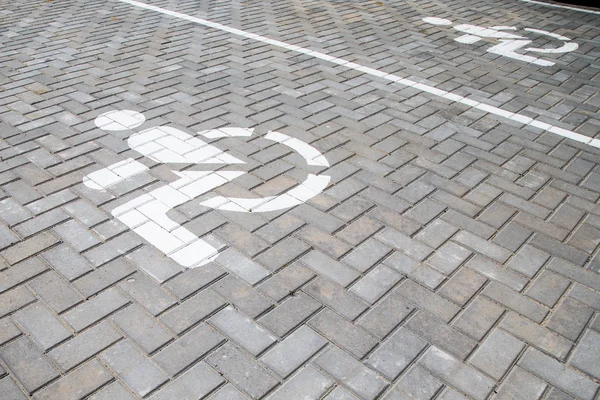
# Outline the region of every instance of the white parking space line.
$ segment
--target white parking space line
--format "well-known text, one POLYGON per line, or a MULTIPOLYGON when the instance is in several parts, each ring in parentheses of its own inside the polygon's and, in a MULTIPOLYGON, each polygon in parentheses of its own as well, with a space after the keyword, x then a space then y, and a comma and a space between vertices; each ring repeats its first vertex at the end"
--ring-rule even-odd
POLYGON ((600 15, 600 11, 585 9, 569 6, 565 6, 557 4, 543 2, 532 0, 520 0, 520 1, 549 7, 556 8, 566 9, 576 11, 587 13, 600 15))
POLYGON ((591 138, 584 135, 543 122, 539 121, 518 113, 513 113, 491 105, 473 100, 435 87, 381 71, 323 53, 265 37, 192 16, 133 0, 114 0, 116 1, 188 21, 250 39, 299 53, 304 54, 373 76, 406 86, 455 102, 504 118, 524 124, 533 126, 545 131, 595 147, 600 149, 600 140, 591 138))

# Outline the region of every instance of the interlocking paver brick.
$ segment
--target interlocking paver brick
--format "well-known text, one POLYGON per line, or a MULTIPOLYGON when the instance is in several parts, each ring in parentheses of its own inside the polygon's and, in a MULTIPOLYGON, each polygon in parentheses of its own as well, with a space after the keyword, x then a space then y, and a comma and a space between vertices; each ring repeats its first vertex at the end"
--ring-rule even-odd
POLYGON ((171 376, 175 375, 193 363, 223 342, 225 338, 206 324, 201 324, 182 336, 153 356, 152 359, 166 372, 171 376))
POLYGON ((320 398, 334 383, 332 379, 322 373, 310 363, 274 392, 269 398, 269 400, 279 400, 302 397, 309 398, 320 398))
POLYGON ((367 358, 367 364, 390 380, 394 380, 423 350, 427 346, 427 342, 410 331, 404 328, 401 328, 395 332, 367 358))
POLYGON ((29 393, 33 392, 59 376, 57 369, 53 366, 52 362, 27 338, 23 336, 4 346, 0 351, 0 358, 8 367, 13 375, 29 393))
POLYGON ((223 382, 223 378, 215 371, 204 362, 200 362, 174 380, 168 385, 159 391, 151 398, 157 400, 180 399, 187 399, 202 398, 211 392, 223 382))
POLYGON ((278 384, 278 381, 265 369, 240 350, 230 343, 227 343, 209 356, 206 361, 211 365, 221 374, 252 398, 261 398, 278 384))
POLYGON ((276 341, 275 337, 247 316, 236 310, 232 306, 228 306, 209 319, 209 322, 236 342, 250 353, 255 356, 261 353, 268 347, 276 341))
POLYGON ((326 279, 318 277, 303 289, 303 291, 312 297, 335 310, 340 314, 348 319, 353 320, 366 310, 368 308, 367 303, 356 297, 348 293, 340 286, 326 280, 326 279))
POLYGON ((261 357, 261 361, 282 377, 286 378, 328 343, 325 339, 308 327, 304 326, 296 330, 261 357))
POLYGON ((383 398, 386 399, 402 398, 425 399, 432 398, 439 390, 443 386, 442 382, 421 368, 417 367, 412 367, 398 382, 393 389, 383 398))
POLYGON ((65 327, 59 319, 48 310, 45 306, 38 302, 17 312, 13 317, 18 324, 27 332, 33 341, 42 349, 46 350, 65 340, 71 336, 71 332, 65 327))
POLYGON ((563 301, 560 305, 556 307, 546 326, 550 329, 573 341, 576 341, 594 313, 593 309, 584 304, 567 297, 563 301))
POLYGON ((366 399, 374 399, 385 389, 388 384, 383 378, 373 371, 363 365, 346 353, 335 347, 330 347, 315 360, 315 364, 324 370, 330 375, 359 396, 366 399))
POLYGON ((129 301, 114 288, 110 288, 87 302, 79 305, 61 316, 75 331, 81 331, 127 304, 129 301))
POLYGON ((485 399, 492 390, 494 386, 493 381, 472 368, 461 362, 449 354, 435 347, 430 347, 419 361, 418 364, 438 377, 453 386, 475 399, 485 399))
POLYGON ((553 385, 578 398, 585 399, 593 399, 598 388, 598 384, 589 378, 554 359, 546 355, 535 349, 529 348, 519 362, 518 365, 532 373, 553 384, 553 385))
POLYGON ((32 399, 39 400, 48 399, 48 400, 60 398, 67 399, 80 399, 93 392, 113 379, 112 374, 98 361, 94 359, 83 366, 75 370, 70 374, 58 380, 34 395, 32 399))
POLYGON ((7 376, 0 380, 0 391, 7 399, 14 400, 26 400, 27 398, 26 396, 19 388, 11 379, 11 378, 7 376))
POLYGON ((0 318, 11 313, 35 301, 36 299, 34 295, 24 286, 20 286, 12 290, 0 294, 0 318))
POLYGON ((167 376, 153 362, 146 358, 129 341, 124 340, 104 351, 99 357, 116 375, 120 377, 131 390, 142 398, 167 381, 167 376))
POLYGON ((211 290, 207 289, 195 295, 169 311, 161 317, 161 321, 174 332, 178 334, 183 332, 204 319, 223 306, 225 303, 218 295, 211 290))

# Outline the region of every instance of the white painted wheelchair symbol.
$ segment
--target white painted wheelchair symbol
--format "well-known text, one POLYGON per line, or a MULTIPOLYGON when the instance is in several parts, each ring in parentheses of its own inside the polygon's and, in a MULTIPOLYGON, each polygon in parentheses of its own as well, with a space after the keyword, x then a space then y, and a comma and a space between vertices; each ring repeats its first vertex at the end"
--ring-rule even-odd
MULTIPOLYGON (((454 25, 454 29, 465 34, 453 40, 460 43, 467 44, 473 44, 485 38, 497 39, 500 43, 487 49, 487 52, 511 58, 541 66, 550 66, 555 64, 554 62, 545 60, 531 56, 517 53, 518 50, 529 52, 548 54, 555 54, 571 52, 578 48, 578 44, 570 41, 571 39, 563 36, 542 30, 527 28, 523 30, 552 38, 563 42, 563 46, 556 48, 544 48, 526 47, 533 41, 526 37, 517 35, 506 31, 514 31, 518 28, 510 26, 495 26, 487 28, 466 24, 454 25)), ((427 17, 422 20, 433 25, 446 26, 453 25, 451 20, 435 17, 427 17)))
MULTIPOLYGON (((168 217, 167 213, 172 209, 196 198, 244 174, 244 171, 181 171, 173 170, 179 179, 140 196, 114 209, 112 215, 177 263, 187 268, 194 268, 213 260, 218 254, 217 249, 168 217)), ((134 150, 154 161, 165 164, 244 164, 241 160, 209 144, 180 130, 169 127, 154 127, 132 134, 128 139, 128 145, 134 150)), ((303 203, 322 192, 330 182, 330 176, 309 173, 302 183, 280 195, 257 198, 244 198, 215 196, 198 204, 215 209, 237 212, 266 212, 286 209, 303 203)), ((111 186, 148 169, 145 165, 131 158, 85 176, 82 181, 87 187, 98 190, 106 190, 111 186)), ((303 157, 309 166, 329 167, 328 161, 317 149, 298 139, 276 132, 268 132, 263 138, 279 143, 290 148, 303 157)), ((145 121, 143 114, 126 110, 108 112, 96 118, 95 123, 101 129, 107 131, 119 131, 135 128, 145 121)), ((227 137, 250 137, 254 129, 238 128, 222 128, 200 132, 207 139, 227 137)))

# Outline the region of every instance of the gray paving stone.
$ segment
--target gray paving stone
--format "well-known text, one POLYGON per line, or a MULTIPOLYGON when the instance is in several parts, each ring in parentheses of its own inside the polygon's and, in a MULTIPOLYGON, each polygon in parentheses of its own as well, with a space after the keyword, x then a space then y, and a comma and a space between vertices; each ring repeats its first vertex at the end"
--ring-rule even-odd
POLYGON ((303 256, 300 260, 302 264, 310 268, 316 272, 326 277, 330 280, 339 284, 345 287, 347 286, 358 278, 360 274, 354 270, 333 259, 325 254, 317 250, 312 250, 312 251, 303 256))
POLYGON ((555 310, 546 325, 550 329, 575 342, 593 315, 593 310, 586 305, 567 297, 563 301, 555 310))
POLYGON ((167 377, 156 365, 146 358, 128 341, 124 340, 100 354, 100 358, 116 375, 120 377, 127 386, 135 393, 142 398, 167 381, 167 377))
MULTIPOLYGON (((271 400, 279 400, 300 398, 311 399, 319 399, 335 382, 316 368, 311 364, 308 364, 272 394, 268 399, 271 400)), ((331 398, 331 395, 326 398, 331 398)))
POLYGON ((569 280, 559 275, 549 271, 543 271, 533 283, 530 287, 528 287, 525 293, 527 296, 545 305, 550 308, 554 307, 557 302, 564 293, 570 284, 569 280))
POLYGON ((39 258, 35 257, 36 258, 31 258, 14 265, 8 269, 0 271, 0 293, 4 292, 39 275, 48 269, 47 265, 42 262, 39 258))
POLYGON ((335 310, 340 314, 348 319, 353 320, 366 310, 368 307, 365 302, 349 294, 340 286, 319 277, 313 281, 303 289, 304 292, 319 301, 335 310))
POLYGON ((150 313, 155 316, 163 312, 172 306, 176 304, 176 300, 162 289, 150 279, 139 273, 135 273, 128 278, 121 280, 118 286, 122 290, 150 313))
POLYGON ((19 329, 11 319, 8 317, 6 318, 0 319, 0 346, 17 337, 22 334, 19 329))
POLYGON ((269 271, 264 268, 243 255, 232 248, 231 248, 219 254, 218 262, 226 268, 250 284, 253 285, 265 278, 269 275, 269 271))
POLYGON ((38 302, 17 312, 13 317, 18 324, 23 327, 32 339, 41 349, 45 351, 70 337, 71 333, 61 322, 58 318, 49 311, 45 306, 38 302))
POLYGON ((203 289, 213 282, 227 274, 227 272, 220 266, 214 263, 208 263, 193 269, 189 269, 177 276, 165 284, 165 287, 172 293, 180 299, 184 299, 197 292, 203 289))
POLYGON ((517 292, 513 291, 505 286, 494 281, 485 287, 482 293, 493 300, 501 304, 538 323, 541 323, 548 311, 546 308, 531 300, 517 292))
POLYGON ((268 347, 276 341, 276 337, 268 332, 250 318, 236 310, 232 306, 228 306, 209 319, 210 323, 245 349, 251 354, 256 356, 264 351, 268 347))
POLYGON ((395 332, 380 346, 369 356, 366 363, 391 381, 395 380, 395 378, 403 372, 407 367, 423 350, 427 346, 427 342, 422 339, 405 328, 400 328, 395 332))
POLYGON ((532 399, 539 399, 542 395, 548 386, 545 382, 519 367, 515 367, 511 371, 500 388, 497 392, 496 398, 504 400, 505 399, 517 399, 521 400, 532 399))
POLYGON ((127 304, 129 301, 114 288, 110 288, 87 302, 80 305, 63 314, 62 318, 77 332, 81 331, 127 304))
POLYGON ((273 305, 272 301, 258 292, 251 286, 245 282, 230 275, 215 283, 212 287, 218 294, 225 298, 237 308, 251 317, 255 317, 263 313, 273 305))
POLYGON ((213 395, 208 398, 211 400, 244 400, 249 399, 244 394, 237 389, 231 384, 226 384, 213 395))
POLYGON ((86 297, 91 296, 123 279, 129 275, 133 274, 135 270, 132 266, 123 260, 117 259, 74 281, 73 286, 86 297))
POLYGON ((120 382, 116 381, 109 385, 99 392, 90 397, 90 400, 136 400, 132 393, 127 390, 120 382))
POLYGON ((597 356, 600 345, 600 334, 595 332, 592 330, 588 330, 574 351, 573 355, 570 360, 570 364, 578 369, 587 373, 597 379, 600 374, 600 367, 598 364, 596 354, 597 356))
POLYGON ((212 350, 225 341, 225 338, 206 324, 201 324, 185 334, 154 355, 152 358, 165 372, 172 376, 176 375, 212 350))
POLYGON ((278 336, 282 337, 306 320, 323 306, 302 292, 298 292, 259 319, 259 323, 278 336))
POLYGON ((211 290, 207 289, 194 296, 172 309, 161 317, 161 321, 175 333, 179 334, 205 319, 225 304, 223 300, 211 290))
POLYGON ((82 257, 68 246, 63 244, 52 248, 46 251, 42 254, 43 258, 59 273, 64 276, 67 280, 71 281, 79 277, 88 272, 93 270, 90 264, 82 257))
POLYGON ((24 286, 20 286, 12 290, 0 294, 0 317, 7 315, 35 301, 36 299, 34 295, 24 286))
POLYGON ((450 321, 460 310, 460 308, 444 299, 433 292, 430 291, 409 280, 404 280, 398 288, 398 294, 408 301, 416 306, 420 309, 426 310, 446 322, 450 321))
POLYGON ((275 300, 280 301, 287 296, 293 293, 311 279, 316 274, 311 270, 297 263, 294 263, 283 268, 269 279, 257 286, 258 290, 275 300))
POLYGON ((568 353, 572 346, 571 342, 545 328, 534 323, 510 311, 503 319, 499 326, 518 338, 550 354, 559 359, 563 359, 568 353))
POLYGON ((371 304, 375 303, 380 298, 398 282, 402 278, 399 274, 383 265, 379 265, 361 278, 350 288, 350 291, 365 300, 371 304))
POLYGON ((501 380, 502 376, 506 373, 525 346, 525 344, 517 339, 497 329, 489 335, 478 349, 474 353, 469 362, 474 366, 485 372, 497 381, 501 380))
POLYGON ((174 399, 189 400, 203 398, 224 382, 223 378, 213 369, 204 362, 200 362, 178 377, 150 398, 154 400, 165 400, 174 399))
POLYGON ((140 270, 144 272, 159 283, 162 283, 171 278, 181 271, 180 270, 179 266, 172 261, 166 258, 162 254, 148 246, 144 246, 131 253, 127 254, 126 258, 140 270))
POLYGON ((27 338, 23 336, 0 348, 0 358, 8 367, 13 375, 30 394, 59 376, 58 372, 49 359, 27 338))
POLYGON ((435 347, 430 347, 419 361, 418 364, 445 382, 467 394, 474 399, 485 399, 490 393, 494 386, 494 382, 474 369, 461 362, 449 354, 435 347))
POLYGON ((126 335, 143 351, 149 354, 154 352, 161 347, 173 339, 172 335, 139 307, 135 305, 130 305, 115 314, 112 319, 116 326, 126 335))
POLYGON ((39 400, 47 399, 50 400, 59 398, 66 399, 81 399, 93 392, 113 379, 113 377, 107 369, 98 361, 94 359, 88 363, 77 369, 70 374, 54 382, 34 395, 32 399, 39 400))
POLYGON ((536 349, 529 348, 519 362, 518 365, 555 386, 576 397, 582 399, 593 399, 598 388, 598 384, 583 375, 554 359, 545 355, 536 349))
POLYGON ((10 377, 7 376, 0 380, 0 391, 7 400, 26 400, 27 398, 26 396, 19 388, 10 377))
POLYGON ((501 316, 504 312, 504 309, 495 303, 482 297, 477 297, 456 319, 453 324, 455 328, 478 340, 481 340, 501 316))
POLYGON ((412 399, 423 399, 423 400, 432 398, 439 390, 443 385, 443 383, 421 368, 417 367, 412 367, 406 374, 402 376, 394 387, 383 399, 411 398, 412 399))
POLYGON ((303 364, 311 357, 328 343, 325 339, 306 326, 302 326, 291 334, 261 357, 262 362, 282 377, 286 378, 303 364))
POLYGON ((380 376, 360 363, 343 351, 335 347, 330 347, 315 360, 315 364, 324 370, 330 375, 360 397, 367 399, 375 399, 389 384, 380 376))
POLYGON ((279 383, 266 369, 262 367, 230 343, 227 343, 209 356, 206 360, 208 364, 212 365, 218 372, 252 398, 260 398, 273 389, 279 383))
POLYGON ((50 271, 33 280, 29 285, 35 292, 55 313, 60 313, 70 308, 83 301, 82 296, 78 293, 54 271, 50 271))

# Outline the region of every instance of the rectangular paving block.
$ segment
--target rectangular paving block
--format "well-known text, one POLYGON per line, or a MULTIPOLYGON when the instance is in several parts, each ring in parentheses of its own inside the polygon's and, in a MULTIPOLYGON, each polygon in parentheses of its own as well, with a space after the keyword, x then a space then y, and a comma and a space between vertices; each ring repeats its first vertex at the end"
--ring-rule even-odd
POLYGON ((143 351, 147 353, 152 353, 173 339, 172 334, 138 306, 132 304, 115 314, 111 319, 118 328, 143 351))
POLYGON ((165 373, 160 370, 154 363, 147 358, 128 341, 123 340, 100 354, 99 358, 110 367, 113 372, 135 393, 142 398, 167 381, 168 379, 165 373))
POLYGON ((72 334, 55 315, 41 303, 38 302, 28 307, 21 310, 14 315, 15 321, 21 325, 37 345, 44 351, 69 338, 72 334))
POLYGON ((282 337, 306 320, 321 308, 322 304, 316 301, 302 292, 298 293, 290 297, 258 320, 259 323, 278 336, 282 337))
POLYGON ((228 275, 211 286, 213 290, 226 299, 238 309, 253 318, 263 313, 274 305, 268 297, 264 296, 243 280, 237 278, 232 275, 228 275))
POLYGON ((356 282, 349 290, 371 304, 375 303, 380 298, 398 282, 402 279, 402 276, 393 270, 383 265, 379 265, 374 268, 356 282))
POLYGON ((599 385, 589 378, 555 359, 550 357, 535 349, 529 348, 519 362, 518 365, 535 375, 543 379, 552 385, 555 386, 579 399, 593 399, 598 389, 599 385))
POLYGON ((63 314, 62 317, 74 330, 78 332, 84 329, 124 306, 130 301, 121 294, 114 288, 110 288, 95 297, 63 314))
POLYGON ((330 347, 324 352, 313 362, 360 397, 368 400, 375 399, 389 384, 384 378, 368 368, 346 353, 336 347, 330 347))
POLYGON ((542 395, 548 386, 546 382, 531 374, 520 367, 516 366, 510 372, 497 392, 497 398, 504 400, 508 400, 517 399, 521 400, 532 399, 539 399, 542 395))
POLYGON ((435 293, 421 286, 410 280, 404 280, 397 289, 397 293, 409 302, 415 305, 417 308, 425 310, 431 313, 442 320, 446 322, 450 321, 460 310, 460 308, 454 304, 444 299, 435 293))
POLYGON ((499 326, 518 338, 550 354, 559 359, 565 358, 572 346, 571 342, 546 328, 538 325, 520 316, 513 312, 509 312, 502 320, 499 326))
POLYGON ((7 315, 35 301, 36 299, 34 295, 24 286, 20 286, 14 289, 0 294, 0 317, 7 315))
POLYGON ((122 338, 122 336, 112 327, 108 321, 104 321, 99 324, 79 334, 72 339, 50 351, 48 355, 64 372, 68 371, 92 357, 122 338))
POLYGON ((56 237, 49 232, 43 232, 19 243, 1 252, 0 254, 9 264, 13 265, 34 255, 58 243, 59 241, 56 237))
POLYGON ((16 286, 44 272, 48 269, 48 266, 42 262, 39 258, 35 257, 26 260, 14 265, 11 267, 0 272, 0 294, 15 287, 16 286))
POLYGON ((421 352, 427 346, 427 342, 410 331, 402 327, 395 332, 372 353, 367 359, 366 364, 372 368, 379 372, 392 382, 395 378, 405 370, 407 366, 413 362, 421 352))
POLYGON ((83 301, 83 297, 78 293, 57 273, 53 271, 50 271, 34 279, 29 285, 35 292, 38 296, 42 298, 47 305, 56 313, 60 313, 70 308, 83 301))
POLYGON ((268 400, 286 400, 296 398, 318 399, 335 383, 332 379, 321 372, 311 364, 308 364, 273 393, 268 400))
POLYGON ((428 399, 433 397, 440 389, 443 385, 442 382, 423 369, 417 366, 412 366, 409 371, 400 378, 394 388, 382 399, 388 400, 404 398, 415 399, 428 399))
POLYGON ((218 258, 218 263, 250 284, 254 285, 268 276, 271 273, 266 269, 245 256, 233 248, 229 248, 229 249, 221 253, 218 258))
POLYGON ((195 295, 169 311, 161 317, 161 321, 174 332, 178 335, 206 318, 225 304, 225 301, 211 290, 207 289, 195 295))
POLYGON ((281 301, 285 297, 294 292, 317 274, 310 269, 305 267, 298 263, 293 263, 283 268, 267 280, 257 286, 257 289, 266 295, 277 301, 281 301))
POLYGON ((204 362, 200 362, 178 377, 151 397, 154 400, 189 399, 196 399, 203 398, 224 382, 223 378, 212 368, 204 362))
POLYGON ((245 349, 251 354, 256 356, 264 351, 268 347, 276 341, 276 337, 268 332, 250 318, 236 310, 232 306, 228 306, 209 319, 210 323, 245 349))
POLYGON ((600 365, 598 362, 598 356, 600 349, 600 333, 595 332, 592 330, 588 330, 577 346, 570 360, 570 364, 576 368, 590 375, 596 379, 600 378, 600 365))
POLYGON ((317 250, 312 250, 300 259, 300 263, 308 267, 319 274, 340 285, 345 287, 357 279, 361 275, 353 269, 348 267, 336 260, 317 250))
POLYGON ((541 323, 549 310, 524 296, 497 282, 491 281, 484 289, 482 293, 493 300, 503 305, 508 308, 513 310, 537 323, 541 323))
POLYGON ((210 365, 227 379, 234 384, 252 398, 261 398, 279 384, 278 380, 273 377, 268 371, 257 363, 243 352, 230 343, 227 343, 209 356, 205 361, 210 365))
POLYGON ((159 286, 159 285, 141 273, 135 273, 126 279, 121 280, 117 286, 150 313, 155 316, 163 312, 172 306, 176 304, 176 300, 159 286))
POLYGON ((280 376, 286 378, 328 343, 324 338, 308 327, 302 326, 291 334, 261 357, 261 361, 280 376))
POLYGON ((27 400, 27 397, 8 375, 2 379, 0 379, 0 391, 7 399, 16 400, 27 400))
POLYGON ((350 294, 340 286, 323 278, 318 277, 303 289, 304 292, 324 304, 332 308, 345 317, 352 320, 357 317, 368 308, 367 303, 360 299, 350 294))
POLYGON ((86 297, 89 297, 112 285, 130 275, 134 273, 135 269, 128 263, 121 259, 117 259, 76 280, 73 282, 73 286, 86 297))
POLYGON ((208 325, 204 323, 194 328, 154 355, 152 358, 161 368, 171 376, 176 375, 225 341, 225 338, 208 325))
POLYGON ((33 400, 73 399, 79 399, 83 398, 114 379, 113 375, 97 360, 95 359, 68 374, 37 393, 33 396, 33 400))
POLYGON ((574 342, 575 342, 587 325, 593 315, 594 311, 592 308, 571 298, 566 297, 559 306, 556 307, 554 312, 545 326, 574 342))
POLYGON ((17 337, 23 333, 20 330, 10 318, 11 317, 0 319, 0 346, 17 337))
POLYGON ((512 336, 507 334, 500 330, 496 330, 491 333, 474 353, 468 362, 474 366, 485 372, 497 381, 499 381, 513 363, 525 346, 525 344, 512 336))
POLYGON ((57 369, 53 366, 51 361, 27 338, 23 336, 0 348, 0 358, 8 367, 13 375, 29 393, 33 392, 59 376, 57 369))
POLYGON ((433 346, 426 351, 424 355, 417 363, 443 381, 465 393, 474 399, 486 399, 494 387, 494 382, 476 370, 464 364, 449 354, 441 350, 433 346))

